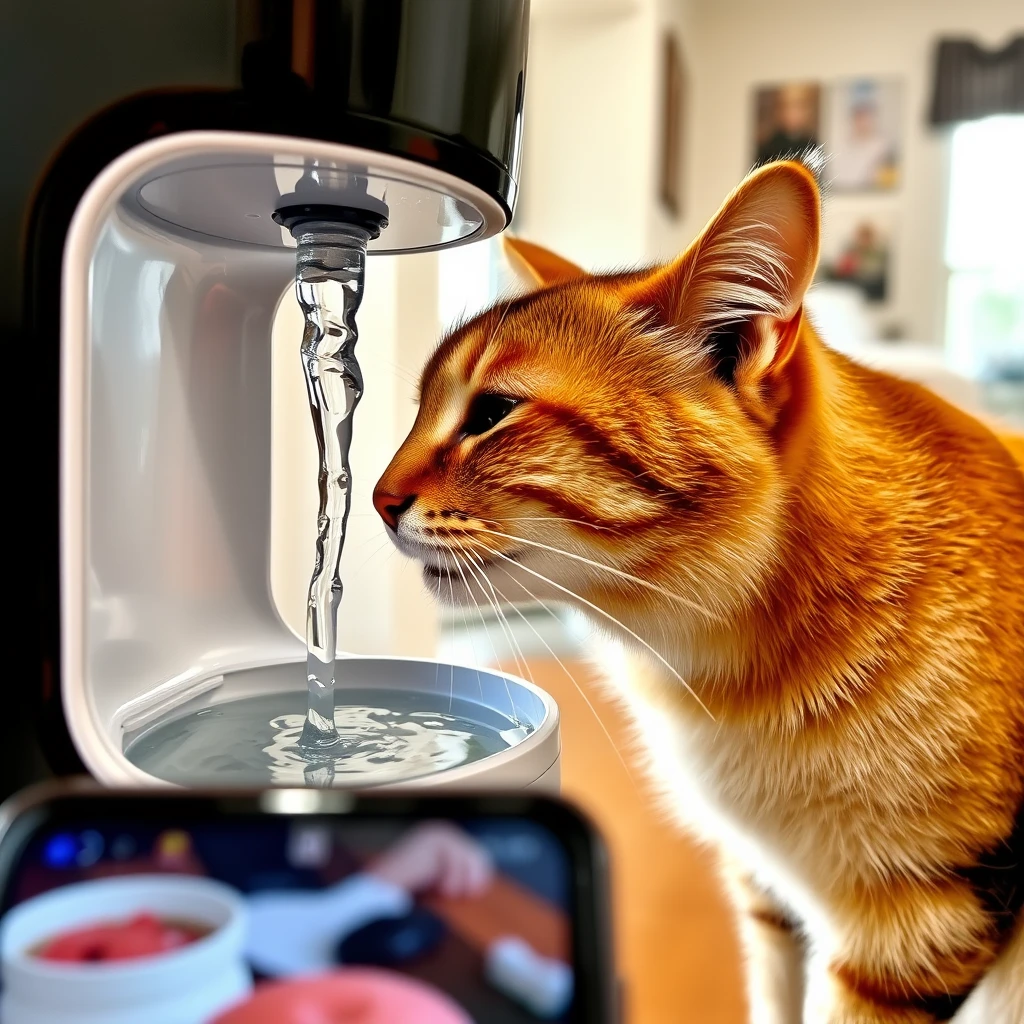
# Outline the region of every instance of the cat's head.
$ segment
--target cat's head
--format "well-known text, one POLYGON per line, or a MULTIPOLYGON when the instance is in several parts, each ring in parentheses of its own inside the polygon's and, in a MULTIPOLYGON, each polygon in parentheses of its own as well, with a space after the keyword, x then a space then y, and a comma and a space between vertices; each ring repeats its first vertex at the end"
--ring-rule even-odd
POLYGON ((447 337, 424 368, 416 423, 376 487, 373 500, 398 548, 423 563, 425 575, 442 600, 464 603, 490 600, 570 600, 570 593, 617 616, 664 605, 693 618, 701 607, 722 614, 747 594, 772 556, 774 526, 780 514, 784 452, 794 410, 811 384, 805 361, 792 358, 800 347, 803 296, 816 268, 819 239, 819 194, 813 175, 799 162, 781 162, 756 170, 742 183, 687 251, 667 266, 608 276, 591 275, 536 246, 512 241, 511 252, 540 286, 529 295, 499 303, 447 337))

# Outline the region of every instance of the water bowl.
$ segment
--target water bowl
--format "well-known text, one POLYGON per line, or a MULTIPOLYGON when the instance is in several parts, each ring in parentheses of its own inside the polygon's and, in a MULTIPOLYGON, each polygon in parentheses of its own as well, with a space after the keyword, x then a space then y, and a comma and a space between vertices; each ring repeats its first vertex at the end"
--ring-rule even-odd
POLYGON ((121 722, 119 778, 103 778, 103 782, 153 782, 195 787, 324 786, 363 788, 531 788, 558 791, 559 748, 558 709, 546 692, 514 676, 492 670, 424 660, 375 657, 346 657, 336 660, 336 719, 341 742, 314 755, 298 746, 306 708, 305 663, 289 662, 239 669, 192 682, 183 700, 121 722))

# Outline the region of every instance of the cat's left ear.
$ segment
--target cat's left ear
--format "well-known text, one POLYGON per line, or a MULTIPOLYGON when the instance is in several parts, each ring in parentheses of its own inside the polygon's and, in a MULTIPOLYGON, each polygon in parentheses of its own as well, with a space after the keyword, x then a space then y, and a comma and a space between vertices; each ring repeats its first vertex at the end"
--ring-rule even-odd
POLYGON ((507 257, 520 276, 525 278, 532 287, 544 287, 561 283, 585 276, 587 272, 576 265, 539 245, 506 235, 503 238, 504 249, 507 257))
POLYGON ((629 283, 621 295, 627 304, 656 325, 665 328, 690 355, 699 357, 709 372, 735 388, 755 416, 772 423, 786 397, 782 371, 795 351, 800 331, 804 295, 813 278, 819 254, 820 230, 820 193, 812 171, 797 161, 783 161, 765 166, 749 175, 728 199, 690 248, 675 261, 629 283))

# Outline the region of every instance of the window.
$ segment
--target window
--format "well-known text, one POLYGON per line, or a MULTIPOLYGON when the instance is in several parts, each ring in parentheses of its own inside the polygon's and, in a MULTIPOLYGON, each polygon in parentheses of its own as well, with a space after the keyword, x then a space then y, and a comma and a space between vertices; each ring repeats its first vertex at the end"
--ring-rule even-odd
POLYGON ((1024 403, 1024 188, 1021 183, 1024 166, 1024 116, 999 116, 957 125, 952 134, 950 187, 945 260, 949 271, 946 342, 951 363, 956 370, 986 382, 992 390, 1010 396, 999 404, 1009 403, 1013 412, 1024 403))

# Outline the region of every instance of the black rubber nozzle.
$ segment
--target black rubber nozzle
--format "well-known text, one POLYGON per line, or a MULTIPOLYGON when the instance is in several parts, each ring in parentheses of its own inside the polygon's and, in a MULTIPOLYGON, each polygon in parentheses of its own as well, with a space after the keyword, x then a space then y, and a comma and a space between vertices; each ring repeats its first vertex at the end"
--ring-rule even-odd
POLYGON ((367 231, 371 239, 377 238, 388 225, 388 219, 385 213, 354 207, 318 203, 318 204, 301 203, 281 207, 273 212, 274 221, 296 235, 304 223, 315 222, 337 222, 359 227, 367 231))

